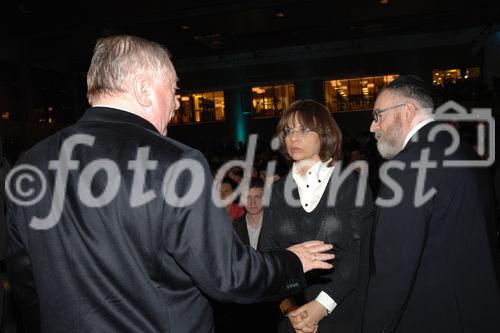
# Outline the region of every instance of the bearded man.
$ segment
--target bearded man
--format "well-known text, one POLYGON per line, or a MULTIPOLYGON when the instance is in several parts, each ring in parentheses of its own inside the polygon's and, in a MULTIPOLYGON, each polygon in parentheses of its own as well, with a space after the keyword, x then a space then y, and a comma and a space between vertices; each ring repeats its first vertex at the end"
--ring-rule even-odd
POLYGON ((373 120, 370 130, 376 135, 378 149, 383 158, 390 159, 381 168, 382 185, 376 202, 378 210, 372 242, 372 261, 365 313, 364 332, 500 332, 500 301, 498 279, 495 272, 498 264, 498 256, 494 250, 494 228, 495 214, 492 188, 485 169, 466 167, 447 167, 445 161, 478 159, 472 148, 461 141, 452 153, 449 149, 457 138, 442 129, 448 125, 432 120, 433 102, 425 82, 414 76, 400 76, 378 95, 373 112, 373 120))

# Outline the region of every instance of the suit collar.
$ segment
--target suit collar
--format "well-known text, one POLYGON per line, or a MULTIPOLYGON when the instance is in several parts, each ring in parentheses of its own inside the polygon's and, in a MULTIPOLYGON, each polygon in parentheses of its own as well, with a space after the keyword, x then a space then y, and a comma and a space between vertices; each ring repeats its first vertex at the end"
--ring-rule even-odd
POLYGON ((428 138, 428 134, 430 130, 434 125, 438 123, 439 122, 433 121, 427 123, 416 131, 411 137, 407 144, 405 146, 401 151, 396 157, 403 152, 407 151, 407 150, 415 144, 419 142, 427 142, 428 138))
POLYGON ((407 135, 404 141, 403 147, 405 147, 415 134, 423 127, 429 123, 434 121, 434 119, 433 118, 429 118, 422 121, 412 128, 408 134, 407 135))
POLYGON ((97 107, 92 107, 87 110, 84 115, 80 118, 78 122, 108 122, 118 124, 129 124, 144 128, 159 133, 157 129, 150 122, 139 116, 135 114, 123 110, 107 107, 99 106, 97 107))

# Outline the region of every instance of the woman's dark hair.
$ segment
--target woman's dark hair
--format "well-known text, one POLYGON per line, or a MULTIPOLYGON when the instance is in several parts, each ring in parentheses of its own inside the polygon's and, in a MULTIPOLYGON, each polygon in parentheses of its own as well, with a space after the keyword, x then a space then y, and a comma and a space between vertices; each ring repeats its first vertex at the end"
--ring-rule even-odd
POLYGON ((291 158, 287 152, 285 140, 282 134, 285 129, 291 124, 297 121, 299 125, 303 127, 308 128, 318 133, 321 145, 319 155, 321 161, 326 162, 331 158, 332 160, 329 164, 330 167, 337 161, 342 160, 342 133, 334 120, 327 107, 322 104, 312 100, 297 100, 291 104, 283 115, 278 124, 275 135, 279 138, 281 152, 289 161, 291 158))
POLYGON ((226 183, 230 185, 233 191, 238 187, 238 184, 232 179, 228 177, 224 177, 221 182, 221 184, 226 183))

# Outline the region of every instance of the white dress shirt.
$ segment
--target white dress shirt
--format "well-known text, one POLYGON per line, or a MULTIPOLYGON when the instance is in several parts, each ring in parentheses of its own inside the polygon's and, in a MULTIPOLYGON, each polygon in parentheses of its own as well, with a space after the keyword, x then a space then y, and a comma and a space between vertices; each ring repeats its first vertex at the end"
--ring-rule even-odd
POLYGON ((404 141, 403 148, 404 149, 410 140, 417 131, 429 123, 434 121, 434 119, 433 118, 429 118, 419 123, 414 127, 413 127, 407 135, 404 141))
MULTIPOLYGON (((298 165, 294 162, 292 169, 292 176, 297 185, 301 204, 304 210, 309 213, 316 208, 324 193, 330 178, 335 167, 328 167, 327 165, 331 160, 324 162, 320 161, 311 167, 304 176, 299 175, 298 165)), ((326 292, 321 291, 316 298, 319 303, 324 306, 329 314, 333 311, 337 304, 326 292)))

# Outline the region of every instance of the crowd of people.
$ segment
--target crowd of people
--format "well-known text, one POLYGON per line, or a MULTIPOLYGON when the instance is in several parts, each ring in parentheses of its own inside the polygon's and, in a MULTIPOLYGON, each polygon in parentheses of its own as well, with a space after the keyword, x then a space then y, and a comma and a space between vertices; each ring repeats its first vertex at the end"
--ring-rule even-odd
MULTIPOLYGON (((354 138, 343 133, 327 108, 315 100, 296 100, 283 114, 276 128, 276 150, 261 146, 251 165, 232 166, 220 174, 228 161, 244 160, 247 146, 224 155, 213 151, 209 157, 166 136, 168 124, 179 104, 175 97, 177 75, 164 46, 135 36, 110 36, 97 42, 87 77, 90 108, 77 123, 56 133, 22 154, 15 164, 37 170, 47 182, 29 184, 34 192, 49 188, 37 201, 26 205, 3 194, 7 209, 8 251, 5 268, 10 290, 18 310, 18 324, 28 332, 298 332, 499 332, 500 324, 499 258, 495 193, 488 170, 467 165, 447 167, 445 161, 472 161, 481 159, 470 144, 463 139, 450 151, 454 139, 432 115, 434 103, 425 81, 413 75, 402 75, 390 83, 376 98, 369 134, 354 138), (267 166, 277 162, 271 175, 267 166)), ((10 193, 15 190, 16 180, 5 184, 10 193)))

